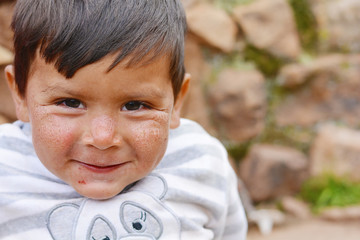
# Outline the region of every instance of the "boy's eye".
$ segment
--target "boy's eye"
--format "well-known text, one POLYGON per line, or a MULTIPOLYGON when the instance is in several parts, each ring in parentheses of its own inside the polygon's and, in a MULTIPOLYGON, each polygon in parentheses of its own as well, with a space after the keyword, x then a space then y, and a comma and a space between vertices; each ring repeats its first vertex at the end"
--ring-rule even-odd
POLYGON ((123 108, 122 110, 129 111, 133 111, 141 109, 144 107, 147 107, 143 102, 139 101, 129 101, 131 102, 126 103, 123 108))
POLYGON ((65 106, 71 108, 82 108, 84 107, 82 103, 80 103, 82 102, 76 99, 66 99, 64 100, 63 100, 57 103, 57 105, 60 105, 65 106))

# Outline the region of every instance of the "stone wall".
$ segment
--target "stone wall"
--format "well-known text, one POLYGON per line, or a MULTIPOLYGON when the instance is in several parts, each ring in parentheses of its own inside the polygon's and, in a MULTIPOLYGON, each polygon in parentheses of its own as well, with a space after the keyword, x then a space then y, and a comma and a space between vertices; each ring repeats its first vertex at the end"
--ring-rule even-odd
MULTIPOLYGON (((250 190, 251 197, 256 201, 271 200, 284 195, 296 193, 304 180, 311 175, 320 174, 325 171, 340 175, 353 176, 358 180, 358 173, 360 166, 360 37, 360 0, 183 0, 188 19, 189 31, 186 42, 186 69, 192 76, 192 86, 183 110, 183 116, 198 121, 211 133, 220 139, 227 148, 238 172, 250 190)), ((2 70, 11 60, 11 32, 8 28, 12 10, 13 1, 1 1, 0 6, 0 113, 0 121, 10 121, 14 119, 14 110, 5 87, 2 70)))
POLYGON ((358 173, 360 165, 359 153, 360 149, 360 51, 359 44, 360 2, 355 0, 337 0, 325 1, 289 0, 195 1, 184 1, 188 17, 190 33, 187 44, 192 46, 187 51, 187 69, 194 75, 194 84, 199 87, 189 95, 189 105, 201 102, 206 103, 201 107, 197 104, 194 111, 204 116, 194 116, 187 112, 183 114, 199 121, 220 138, 227 147, 231 156, 239 166, 238 171, 248 188, 250 194, 255 201, 272 200, 284 195, 296 193, 305 179, 312 175, 331 173, 359 180, 358 173), (195 47, 201 54, 192 55, 195 47), (200 62, 207 70, 198 67, 200 62))

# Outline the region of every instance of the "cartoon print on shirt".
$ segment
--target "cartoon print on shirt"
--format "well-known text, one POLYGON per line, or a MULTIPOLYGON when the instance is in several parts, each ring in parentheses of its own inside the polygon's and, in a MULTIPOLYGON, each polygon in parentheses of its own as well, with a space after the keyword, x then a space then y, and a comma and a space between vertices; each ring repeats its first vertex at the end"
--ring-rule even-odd
POLYGON ((99 203, 99 201, 88 199, 83 200, 81 204, 65 203, 60 204, 50 210, 47 220, 47 226, 51 235, 54 240, 68 240, 72 239, 81 240, 119 240, 180 239, 180 225, 178 220, 172 212, 161 201, 167 191, 167 185, 165 180, 160 175, 152 174, 138 182, 128 190, 111 199, 99 203))

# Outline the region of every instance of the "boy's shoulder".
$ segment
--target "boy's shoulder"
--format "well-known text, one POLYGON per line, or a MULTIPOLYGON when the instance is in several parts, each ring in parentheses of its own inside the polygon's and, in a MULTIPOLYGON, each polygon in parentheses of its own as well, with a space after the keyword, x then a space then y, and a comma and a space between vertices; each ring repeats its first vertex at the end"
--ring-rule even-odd
POLYGON ((34 151, 31 138, 31 131, 30 124, 21 122, 22 121, 17 121, 13 123, 0 124, 0 150, 12 151, 15 152, 26 155, 33 155, 34 151))
POLYGON ((194 121, 187 119, 181 119, 181 123, 179 127, 175 129, 170 131, 168 147, 164 157, 164 160, 177 152, 178 153, 182 152, 183 154, 178 154, 178 157, 185 157, 181 155, 186 154, 190 157, 193 157, 197 156, 202 153, 209 155, 216 158, 221 161, 227 159, 227 152, 225 148, 221 142, 216 138, 209 134, 201 125, 194 121))
POLYGON ((168 146, 163 158, 155 170, 157 172, 168 174, 183 175, 194 174, 198 176, 204 174, 205 180, 212 177, 210 176, 214 174, 221 177, 228 178, 232 171, 229 163, 227 151, 223 144, 216 138, 212 136, 199 124, 191 120, 185 119, 181 119, 181 123, 179 127, 170 131, 168 146))
POLYGON ((10 137, 22 139, 27 139, 25 140, 31 139, 31 128, 29 123, 25 123, 21 121, 16 121, 12 123, 8 123, 0 124, 0 139, 8 137, 10 137))
MULTIPOLYGON (((219 146, 221 148, 223 148, 223 144, 215 137, 210 134, 198 123, 192 120, 188 119, 182 118, 180 122, 180 126, 178 128, 170 130, 169 139, 170 144, 169 147, 173 146, 172 145, 172 142, 179 139, 185 139, 185 138, 190 141, 191 140, 198 144, 211 144, 219 146)), ((177 141, 177 143, 181 143, 181 142, 184 144, 187 143, 183 141, 177 141)))
POLYGON ((209 135, 203 127, 198 123, 192 120, 184 118, 181 118, 180 121, 180 126, 177 128, 171 130, 170 133, 170 138, 185 133, 193 132, 209 135))

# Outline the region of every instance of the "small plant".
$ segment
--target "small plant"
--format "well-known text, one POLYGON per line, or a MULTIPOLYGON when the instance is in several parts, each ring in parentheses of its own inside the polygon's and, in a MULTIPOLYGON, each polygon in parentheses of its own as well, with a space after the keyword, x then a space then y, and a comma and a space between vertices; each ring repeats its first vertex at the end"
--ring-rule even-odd
POLYGON ((315 17, 311 9, 309 0, 289 0, 290 5, 293 9, 295 19, 297 27, 303 47, 308 50, 316 50, 317 43, 318 41, 317 26, 315 17))
POLYGON ((324 175, 320 176, 311 178, 304 183, 301 191, 300 196, 306 201, 310 203, 314 212, 319 212, 323 209, 327 207, 331 207, 336 206, 340 207, 352 205, 360 203, 360 183, 358 183, 351 181, 346 178, 342 178, 331 175, 324 175))

